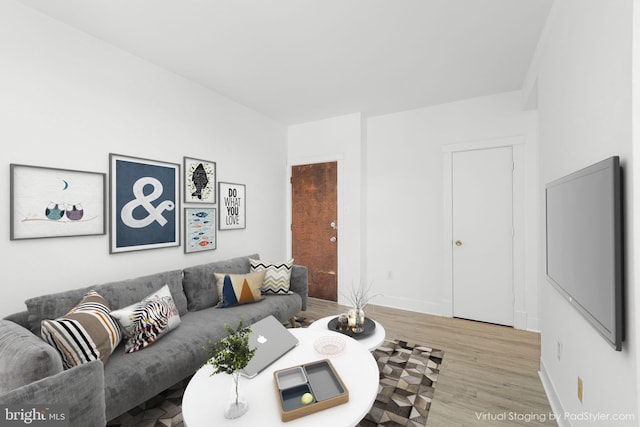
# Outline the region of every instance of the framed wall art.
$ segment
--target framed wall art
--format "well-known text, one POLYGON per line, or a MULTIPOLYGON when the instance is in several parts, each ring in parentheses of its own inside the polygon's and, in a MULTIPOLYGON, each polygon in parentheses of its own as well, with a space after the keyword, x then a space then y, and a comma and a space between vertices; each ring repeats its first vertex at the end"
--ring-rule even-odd
POLYGON ((184 157, 184 174, 183 178, 184 186, 184 203, 205 203, 216 204, 216 163, 209 161, 187 157, 184 157))
POLYGON ((206 208, 188 207, 184 208, 185 236, 184 253, 193 253, 216 249, 217 244, 216 227, 216 208, 206 208))
POLYGON ((93 235, 102 235, 106 233, 106 174, 102 173, 15 164, 10 164, 10 240, 93 235))
POLYGON ((179 198, 180 190, 180 165, 178 164, 120 155, 111 153, 110 158, 110 253, 114 253, 176 246, 180 245, 179 198))
POLYGON ((219 185, 220 210, 219 215, 219 230, 244 229, 246 226, 246 189, 244 184, 239 184, 220 182, 219 185))

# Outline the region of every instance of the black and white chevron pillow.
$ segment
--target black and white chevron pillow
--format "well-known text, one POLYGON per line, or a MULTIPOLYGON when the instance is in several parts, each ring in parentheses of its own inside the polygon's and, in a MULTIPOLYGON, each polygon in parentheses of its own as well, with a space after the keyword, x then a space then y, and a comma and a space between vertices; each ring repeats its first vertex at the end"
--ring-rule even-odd
POLYGON ((251 272, 265 271, 265 275, 261 289, 261 294, 266 294, 287 295, 292 293, 290 290, 290 280, 294 259, 289 259, 288 261, 279 263, 268 262, 250 258, 251 272))

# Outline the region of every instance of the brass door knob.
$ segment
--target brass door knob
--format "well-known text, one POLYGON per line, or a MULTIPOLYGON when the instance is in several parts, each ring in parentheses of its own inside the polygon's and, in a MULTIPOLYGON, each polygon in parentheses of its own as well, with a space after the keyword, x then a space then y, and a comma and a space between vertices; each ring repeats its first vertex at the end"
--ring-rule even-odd
POLYGON ((462 246, 462 242, 460 240, 456 240, 455 243, 456 246, 462 246))

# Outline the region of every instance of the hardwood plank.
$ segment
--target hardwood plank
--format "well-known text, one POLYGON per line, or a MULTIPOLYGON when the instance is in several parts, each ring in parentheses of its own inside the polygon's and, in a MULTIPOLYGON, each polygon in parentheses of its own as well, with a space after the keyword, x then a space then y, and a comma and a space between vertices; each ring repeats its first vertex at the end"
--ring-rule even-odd
MULTIPOLYGON (((540 337, 538 333, 518 330, 508 327, 460 319, 435 316, 369 304, 365 309, 366 315, 381 323, 384 327, 388 338, 420 343, 444 351, 444 357, 427 423, 428 426, 485 426, 498 425, 521 426, 557 426, 550 415, 552 411, 538 375, 540 359, 540 337)), ((307 310, 298 315, 314 319, 344 312, 349 309, 334 302, 310 298, 307 310)))

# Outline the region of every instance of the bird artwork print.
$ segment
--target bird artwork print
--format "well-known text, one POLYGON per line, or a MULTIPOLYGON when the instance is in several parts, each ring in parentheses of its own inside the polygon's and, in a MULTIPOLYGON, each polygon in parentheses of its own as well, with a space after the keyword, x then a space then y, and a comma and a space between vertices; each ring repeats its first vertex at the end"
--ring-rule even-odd
POLYGON ((81 204, 77 202, 77 204, 70 205, 67 207, 66 214, 67 218, 72 221, 76 221, 81 220, 84 214, 84 211, 81 204))
POLYGON ((48 219, 55 220, 60 220, 64 215, 65 213, 64 206, 66 206, 62 203, 59 204, 52 201, 45 210, 45 215, 48 219))

